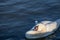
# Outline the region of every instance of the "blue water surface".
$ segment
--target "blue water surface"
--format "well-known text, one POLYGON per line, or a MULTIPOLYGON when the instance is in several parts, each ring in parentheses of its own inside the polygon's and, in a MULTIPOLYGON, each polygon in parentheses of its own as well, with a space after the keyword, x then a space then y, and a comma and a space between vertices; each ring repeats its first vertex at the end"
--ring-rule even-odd
MULTIPOLYGON (((40 22, 44 20, 48 20, 55 21, 55 20, 60 18, 60 0, 0 0, 0 40, 34 40, 32 39, 26 39, 25 36, 25 32, 27 31, 35 25, 34 21, 37 20, 40 22)), ((33 39, 36 40, 56 40, 60 39, 60 29, 58 29, 55 33, 47 37, 40 39, 41 38, 37 39, 33 39)))

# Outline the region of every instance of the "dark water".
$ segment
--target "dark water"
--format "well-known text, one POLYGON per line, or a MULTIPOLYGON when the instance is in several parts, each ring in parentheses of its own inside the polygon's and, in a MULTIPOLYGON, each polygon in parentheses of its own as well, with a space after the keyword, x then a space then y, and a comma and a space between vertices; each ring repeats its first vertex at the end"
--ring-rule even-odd
MULTIPOLYGON (((45 20, 49 20, 53 21, 59 18, 60 18, 60 0, 0 0, 0 40, 28 40, 30 39, 26 39, 25 36, 25 32, 27 31, 34 26, 34 21, 37 20, 40 22, 40 21, 45 20)), ((58 29, 55 33, 47 37, 40 39, 33 39, 36 40, 56 40, 60 39, 60 29, 58 29)), ((34 40, 32 39, 31 39, 29 40, 34 40)))

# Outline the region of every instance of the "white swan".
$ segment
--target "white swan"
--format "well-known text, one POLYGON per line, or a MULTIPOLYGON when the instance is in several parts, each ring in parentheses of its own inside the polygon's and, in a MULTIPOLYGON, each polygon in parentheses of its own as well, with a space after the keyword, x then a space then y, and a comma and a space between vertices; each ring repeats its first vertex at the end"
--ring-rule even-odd
MULTIPOLYGON (((60 24, 60 19, 57 20, 53 22, 51 21, 43 21, 40 23, 39 23, 36 25, 30 30, 26 32, 25 36, 27 37, 25 38, 32 39, 45 37, 55 32, 58 28, 60 24)), ((36 22, 37 22, 37 21, 36 20, 36 22)))

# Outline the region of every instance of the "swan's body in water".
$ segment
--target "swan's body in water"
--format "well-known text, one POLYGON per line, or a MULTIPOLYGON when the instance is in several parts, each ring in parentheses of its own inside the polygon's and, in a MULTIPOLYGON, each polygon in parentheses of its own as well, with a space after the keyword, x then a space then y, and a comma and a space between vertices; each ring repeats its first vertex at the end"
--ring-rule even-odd
POLYGON ((59 19, 55 21, 42 21, 42 22, 35 25, 31 30, 27 31, 25 35, 27 37, 25 38, 32 39, 45 37, 55 32, 58 28, 60 24, 60 19, 59 19))

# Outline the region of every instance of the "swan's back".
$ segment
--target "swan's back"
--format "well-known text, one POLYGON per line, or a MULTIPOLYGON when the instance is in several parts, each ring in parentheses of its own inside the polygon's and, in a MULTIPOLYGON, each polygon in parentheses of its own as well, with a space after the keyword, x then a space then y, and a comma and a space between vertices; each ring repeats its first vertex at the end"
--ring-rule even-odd
POLYGON ((43 21, 40 23, 44 24, 48 24, 52 22, 53 21, 43 21))
POLYGON ((40 23, 36 25, 39 25, 39 31, 41 29, 46 31, 47 29, 47 32, 51 32, 53 30, 58 28, 58 26, 57 22, 47 21, 43 21, 40 23))
POLYGON ((46 27, 47 27, 49 32, 54 31, 58 28, 57 22, 52 22, 52 23, 47 25, 46 27))

